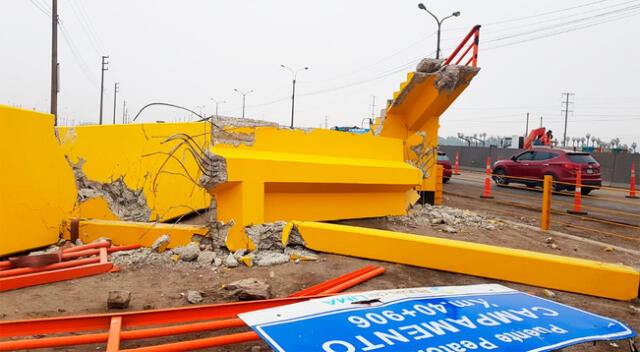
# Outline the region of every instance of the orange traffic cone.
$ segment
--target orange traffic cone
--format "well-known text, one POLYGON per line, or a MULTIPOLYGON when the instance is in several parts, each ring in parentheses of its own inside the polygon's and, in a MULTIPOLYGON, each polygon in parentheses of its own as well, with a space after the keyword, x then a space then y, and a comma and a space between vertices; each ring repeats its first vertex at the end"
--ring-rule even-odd
POLYGON ((460 153, 456 152, 455 163, 454 167, 454 171, 453 174, 456 175, 460 175, 459 170, 459 154, 460 153))
POLYGON ((486 167, 486 175, 483 195, 479 196, 482 198, 489 199, 495 198, 490 194, 490 188, 491 180, 490 182, 491 174, 491 157, 488 157, 486 167))
POLYGON ((635 163, 632 163, 631 168, 630 184, 630 188, 629 195, 626 196, 626 198, 636 199, 640 198, 640 197, 636 196, 636 192, 635 167, 635 163))
POLYGON ((583 211, 581 207, 581 176, 582 170, 579 166, 576 181, 574 196, 574 205, 572 210, 567 210, 567 212, 571 214, 581 215, 585 215, 588 213, 584 211, 583 211))

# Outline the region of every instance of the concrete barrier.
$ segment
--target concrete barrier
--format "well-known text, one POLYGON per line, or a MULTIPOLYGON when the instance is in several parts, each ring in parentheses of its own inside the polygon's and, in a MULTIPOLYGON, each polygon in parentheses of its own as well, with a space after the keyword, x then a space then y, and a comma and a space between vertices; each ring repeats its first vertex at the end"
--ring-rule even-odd
MULTIPOLYGON (((614 186, 626 188, 629 187, 629 181, 631 165, 634 161, 636 165, 640 165, 640 154, 611 153, 607 152, 595 152, 591 153, 601 166, 601 172, 604 186, 614 186)), ((487 157, 491 156, 493 162, 503 159, 507 159, 524 151, 524 149, 515 149, 484 147, 450 146, 444 145, 440 145, 439 150, 445 152, 451 159, 455 158, 455 153, 459 152, 459 164, 461 168, 475 170, 483 172, 487 157)))

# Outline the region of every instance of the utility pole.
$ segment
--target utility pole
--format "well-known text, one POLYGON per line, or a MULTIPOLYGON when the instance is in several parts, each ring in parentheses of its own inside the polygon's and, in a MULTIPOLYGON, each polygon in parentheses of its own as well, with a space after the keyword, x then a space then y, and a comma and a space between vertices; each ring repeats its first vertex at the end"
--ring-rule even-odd
POLYGON ((543 118, 541 115, 540 120, 540 129, 543 125, 543 118))
POLYGON ((291 118, 291 123, 290 128, 294 129, 293 128, 294 122, 294 116, 295 96, 295 92, 296 80, 298 72, 309 69, 309 67, 305 67, 295 70, 289 67, 282 64, 280 66, 290 71, 292 75, 292 97, 291 118))
POLYGON ((126 100, 123 100, 123 104, 122 117, 123 124, 126 124, 127 123, 125 119, 126 102, 126 100))
MULTIPOLYGON (((234 91, 235 91, 242 95, 242 118, 246 117, 245 116, 245 107, 246 95, 247 95, 253 92, 253 90, 243 92, 237 89, 234 89, 234 91)), ((295 85, 294 86, 295 88, 295 85)))
POLYGON ((372 105, 371 118, 372 120, 375 119, 375 102, 376 98, 374 95, 372 98, 372 105))
POLYGON ((328 117, 329 116, 325 115, 324 122, 324 128, 327 129, 328 129, 328 117))
POLYGON ((528 136, 528 132, 529 118, 529 112, 527 112, 526 119, 526 125, 524 137, 526 138, 528 136))
POLYGON ((447 19, 452 17, 456 17, 460 16, 460 11, 453 12, 452 14, 441 19, 440 19, 427 9, 423 3, 419 3, 418 8, 427 12, 428 13, 436 20, 438 28, 437 31, 437 40, 436 59, 440 59, 440 47, 441 27, 442 23, 447 19))
POLYGON ((109 63, 105 60, 109 58, 108 56, 102 56, 101 78, 101 80, 100 102, 99 123, 101 126, 103 121, 102 115, 103 117, 103 104, 104 84, 104 72, 109 69, 106 65, 109 63))
POLYGON ((116 122, 116 112, 117 98, 117 94, 119 91, 119 83, 117 82, 115 83, 114 84, 114 97, 113 116, 113 123, 115 126, 116 122))
POLYGON ((562 102, 564 105, 564 109, 560 111, 565 113, 565 117, 564 122, 564 126, 563 141, 562 145, 566 147, 566 137, 567 127, 568 113, 570 112, 569 108, 569 104, 572 103, 569 100, 571 96, 576 95, 573 93, 565 92, 567 93, 562 93, 563 98, 565 98, 563 102, 562 102))
POLYGON ((50 99, 50 112, 54 117, 54 126, 57 126, 57 95, 59 91, 59 86, 58 82, 59 74, 58 58, 57 45, 57 27, 58 21, 57 4, 57 0, 52 0, 52 36, 51 63, 51 76, 50 99))
POLYGON ((220 115, 218 113, 219 111, 219 105, 226 103, 226 101, 217 101, 216 99, 212 98, 209 99, 215 103, 215 115, 216 117, 220 115))

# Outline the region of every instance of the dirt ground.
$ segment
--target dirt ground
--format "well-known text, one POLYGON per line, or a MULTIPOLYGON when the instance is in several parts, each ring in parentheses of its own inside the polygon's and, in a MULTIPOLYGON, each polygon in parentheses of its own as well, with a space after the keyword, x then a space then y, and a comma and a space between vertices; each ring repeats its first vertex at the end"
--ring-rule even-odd
MULTIPOLYGON (((106 308, 108 290, 130 290, 133 295, 129 311, 157 308, 188 306, 185 296, 186 290, 198 290, 204 292, 202 304, 226 302, 237 300, 221 286, 236 280, 249 277, 259 278, 269 283, 271 297, 281 297, 371 264, 381 265, 386 269, 386 273, 353 288, 358 291, 426 286, 461 285, 488 283, 496 283, 544 297, 543 288, 397 264, 320 253, 319 261, 282 264, 269 267, 203 268, 180 265, 173 267, 132 264, 123 267, 119 272, 9 291, 0 294, 0 320, 10 320, 101 313, 110 312, 106 308)), ((476 242, 626 264, 640 269, 640 256, 621 251, 605 251, 603 246, 555 236, 530 229, 517 228, 497 222, 496 228, 491 230, 478 228, 449 233, 437 230, 429 225, 413 225, 391 218, 377 218, 342 221, 340 223, 476 242)), ((557 291, 553 291, 556 295, 549 299, 623 321, 636 331, 640 331, 640 314, 630 306, 640 307, 640 300, 617 301, 557 291)), ((446 205, 468 209, 523 223, 535 223, 535 214, 516 213, 507 206, 493 205, 448 195, 444 197, 446 205)), ((563 351, 629 351, 626 340, 614 343, 604 342, 584 344, 563 349, 563 351)), ((185 339, 214 336, 220 333, 199 333, 147 340, 143 343, 123 341, 122 348, 131 348, 145 345, 180 341, 185 339)), ((205 349, 207 351, 271 351, 263 341, 205 349)), ((591 239, 632 250, 640 250, 637 242, 628 243, 619 239, 598 237, 591 239)), ((41 351, 89 351, 104 350, 104 343, 67 348, 41 349, 41 351)), ((593 236, 574 229, 555 228, 582 238, 593 236)), ((249 330, 245 328, 222 331, 226 333, 249 330)), ((635 343, 640 345, 640 340, 636 336, 635 343)))

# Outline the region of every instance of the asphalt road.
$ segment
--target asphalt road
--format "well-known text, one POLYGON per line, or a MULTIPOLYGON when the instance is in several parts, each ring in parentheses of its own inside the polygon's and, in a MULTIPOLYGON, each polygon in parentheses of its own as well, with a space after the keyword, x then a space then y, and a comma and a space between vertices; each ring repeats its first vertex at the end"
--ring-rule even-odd
MULTIPOLYGON (((605 189, 593 190, 588 196, 582 196, 583 211, 588 212, 586 216, 606 221, 616 222, 639 227, 635 229, 630 227, 612 226, 619 229, 620 233, 630 232, 638 233, 640 229, 640 199, 631 199, 625 198, 628 193, 605 189)), ((491 180, 491 192, 495 199, 532 207, 542 207, 542 188, 531 188, 518 184, 511 184, 507 187, 499 187, 491 180)), ((444 187, 444 191, 468 195, 481 195, 483 191, 485 176, 479 173, 460 170, 461 175, 454 175, 444 187)), ((573 208, 574 197, 572 191, 554 192, 552 199, 552 209, 562 212, 573 208)))

